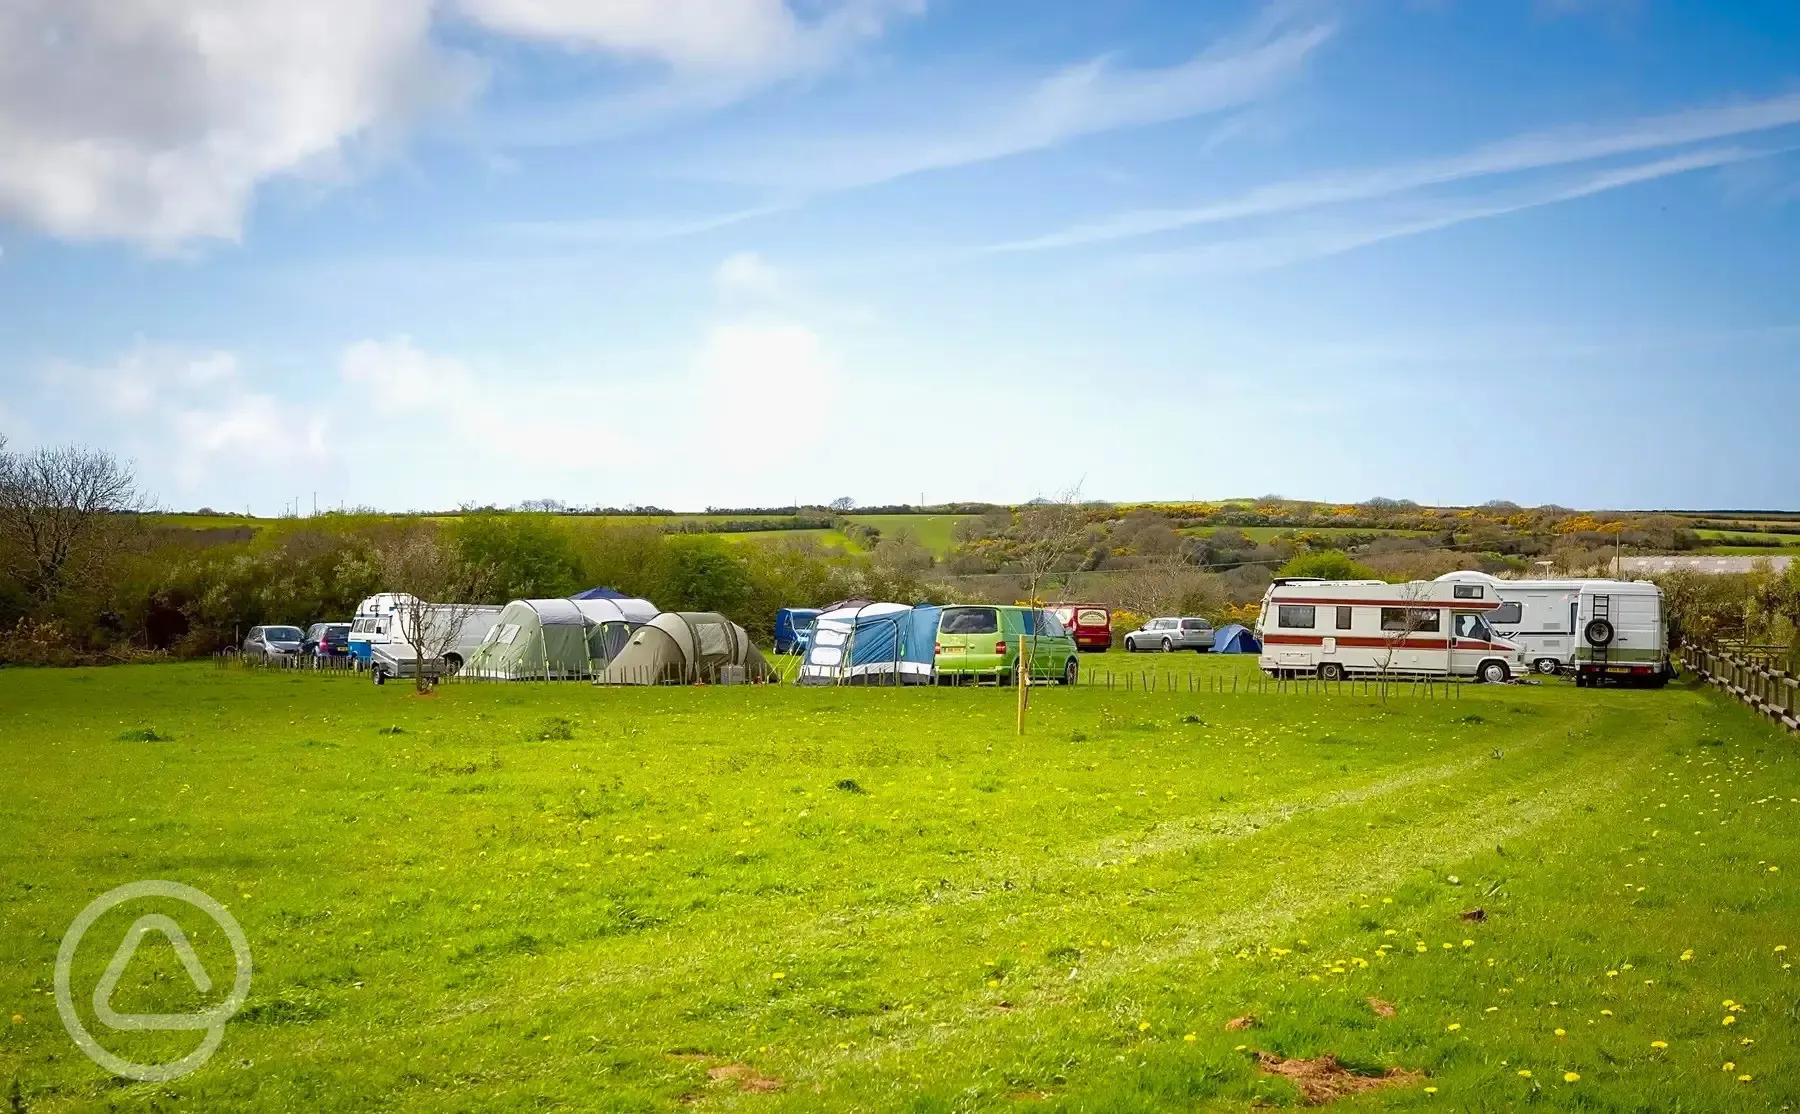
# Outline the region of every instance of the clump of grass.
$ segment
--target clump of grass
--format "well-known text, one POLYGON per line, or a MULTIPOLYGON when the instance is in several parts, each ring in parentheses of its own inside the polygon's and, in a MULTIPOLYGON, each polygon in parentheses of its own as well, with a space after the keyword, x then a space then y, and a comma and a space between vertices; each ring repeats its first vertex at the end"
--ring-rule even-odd
POLYGON ((561 717, 547 717, 542 721, 532 737, 539 741, 564 741, 574 739, 574 725, 568 719, 561 717))
POLYGON ((1466 725, 1478 725, 1486 723, 1486 719, 1482 716, 1478 714, 1469 714, 1460 718, 1459 722, 1466 725))
POLYGON ((405 729, 398 725, 391 725, 391 726, 379 729, 378 734, 385 735, 399 735, 405 733, 405 729))
POLYGON ((835 788, 841 791, 859 794, 866 794, 866 790, 854 779, 846 778, 840 780, 835 784, 835 788))
POLYGON ((1078 743, 1087 741, 1088 737, 1084 732, 1077 730, 1070 733, 1070 741, 1078 743))
POLYGON ((154 727, 145 727, 125 731, 116 736, 117 741, 126 742, 156 742, 173 741, 174 735, 160 732, 154 727))

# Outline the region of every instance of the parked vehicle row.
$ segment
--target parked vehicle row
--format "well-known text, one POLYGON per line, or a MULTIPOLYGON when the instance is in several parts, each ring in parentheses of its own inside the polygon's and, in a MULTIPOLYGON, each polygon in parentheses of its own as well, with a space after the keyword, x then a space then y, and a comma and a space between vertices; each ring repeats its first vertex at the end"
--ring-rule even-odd
POLYGON ((1199 617, 1158 617, 1150 620, 1139 630, 1125 636, 1124 645, 1127 652, 1173 652, 1181 650, 1192 650, 1199 653, 1211 652, 1215 644, 1215 633, 1210 621, 1199 617))

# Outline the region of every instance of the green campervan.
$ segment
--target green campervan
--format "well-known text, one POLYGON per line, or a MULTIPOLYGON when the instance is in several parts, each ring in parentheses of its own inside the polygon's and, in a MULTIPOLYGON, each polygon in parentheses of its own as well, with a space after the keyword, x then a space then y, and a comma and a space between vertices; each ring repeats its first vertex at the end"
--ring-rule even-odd
POLYGON ((1074 684, 1078 674, 1077 646, 1055 615, 1041 609, 1004 605, 961 605, 944 607, 940 615, 934 655, 936 676, 940 684, 972 683, 983 680, 1008 685, 1016 675, 1022 650, 1030 651, 1029 670, 1034 680, 1052 680, 1062 684, 1074 684))

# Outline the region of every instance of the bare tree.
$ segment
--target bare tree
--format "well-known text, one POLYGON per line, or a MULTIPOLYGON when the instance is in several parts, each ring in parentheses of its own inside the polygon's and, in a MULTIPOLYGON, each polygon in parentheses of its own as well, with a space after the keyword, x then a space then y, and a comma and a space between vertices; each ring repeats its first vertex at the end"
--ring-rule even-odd
POLYGON ((72 580, 116 552, 122 533, 136 525, 136 516, 149 507, 129 464, 104 451, 75 447, 41 448, 28 453, 9 453, 0 437, 0 554, 37 604, 49 603, 72 580))
POLYGON ((1073 557, 1085 551, 1089 543, 1091 532, 1078 484, 1052 499, 1036 499, 1021 508, 1010 531, 1014 543, 1012 563, 1020 577, 1027 599, 1035 605, 1042 589, 1046 588, 1058 572, 1067 573, 1073 557))
MULTIPOLYGON (((1445 613, 1436 607, 1407 607, 1398 608, 1381 608, 1381 625, 1384 641, 1384 654, 1381 665, 1381 698, 1385 703, 1396 657, 1413 635, 1425 631, 1435 631, 1446 621, 1445 613)), ((1423 582, 1414 582, 1397 586, 1400 599, 1408 601, 1430 599, 1430 584, 1423 582)), ((1450 640, 1447 645, 1454 645, 1454 631, 1445 631, 1450 640)))
POLYGON ((469 562, 433 528, 418 528, 399 535, 377 551, 377 564, 386 589, 401 595, 393 616, 398 632, 411 650, 417 690, 424 691, 430 687, 426 663, 440 660, 457 644, 468 621, 494 579, 491 569, 469 562))
POLYGON ((1218 606, 1225 602, 1224 592, 1218 577, 1197 568, 1177 556, 1149 558, 1120 574, 1112 582, 1113 594, 1124 608, 1146 616, 1182 614, 1218 606))
POLYGON ((840 514, 849 513, 856 505, 855 500, 848 496, 842 496, 832 500, 828 505, 828 509, 840 514))

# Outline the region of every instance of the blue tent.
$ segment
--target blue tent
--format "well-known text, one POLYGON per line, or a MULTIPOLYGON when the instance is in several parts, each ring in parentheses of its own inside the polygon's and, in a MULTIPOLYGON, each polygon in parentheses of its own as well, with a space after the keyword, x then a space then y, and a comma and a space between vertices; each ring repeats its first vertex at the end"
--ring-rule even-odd
POLYGON ((608 587, 600 586, 578 593, 568 598, 575 600, 600 599, 622 599, 633 598, 608 587))
POLYGON ((816 618, 799 679, 801 684, 926 684, 934 678, 936 638, 941 608, 877 603, 828 611, 816 618))
POLYGON ((1240 624, 1229 624, 1216 630, 1213 652, 1218 653, 1261 654, 1261 645, 1251 631, 1240 624))
POLYGON ((774 653, 779 654, 797 654, 805 652, 808 631, 814 619, 821 613, 821 609, 809 608, 783 608, 777 612, 774 625, 774 653))

